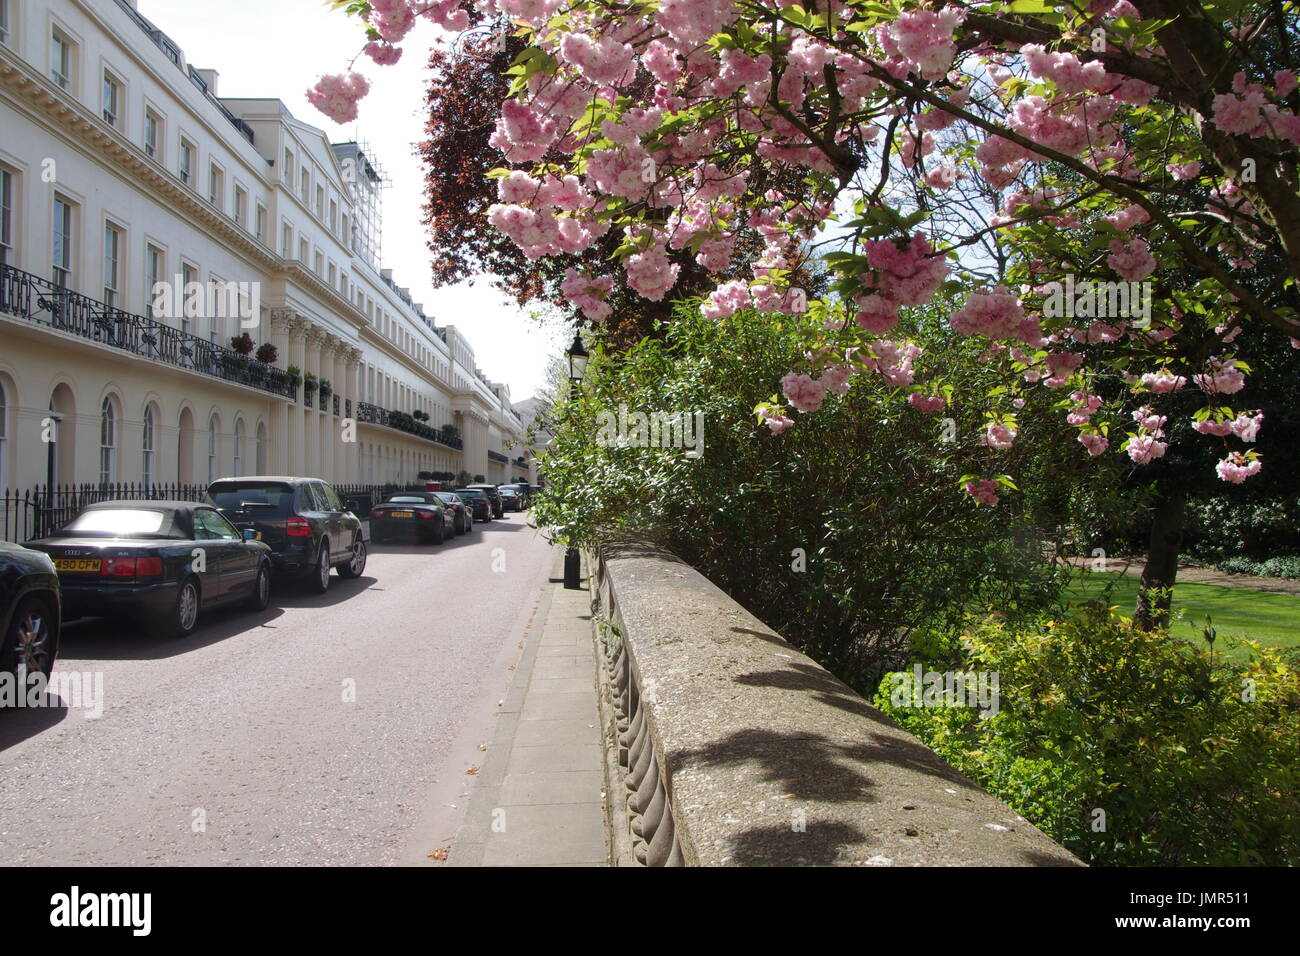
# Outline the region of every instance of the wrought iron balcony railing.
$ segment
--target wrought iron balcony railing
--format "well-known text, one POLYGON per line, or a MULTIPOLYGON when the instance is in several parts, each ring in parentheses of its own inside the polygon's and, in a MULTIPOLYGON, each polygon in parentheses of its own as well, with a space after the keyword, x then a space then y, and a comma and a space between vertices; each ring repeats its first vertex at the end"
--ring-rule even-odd
POLYGON ((128 354, 258 389, 292 400, 296 399, 296 385, 285 371, 156 320, 126 312, 10 266, 0 266, 0 312, 91 341, 118 348, 128 354))
POLYGON ((358 422, 373 424, 395 429, 456 450, 463 450, 463 439, 445 433, 417 420, 407 413, 389 410, 366 402, 357 402, 356 406, 357 412, 356 418, 358 422))
POLYGON ((488 454, 489 460, 504 464, 508 464, 510 460, 506 454, 490 450, 489 449, 488 454))

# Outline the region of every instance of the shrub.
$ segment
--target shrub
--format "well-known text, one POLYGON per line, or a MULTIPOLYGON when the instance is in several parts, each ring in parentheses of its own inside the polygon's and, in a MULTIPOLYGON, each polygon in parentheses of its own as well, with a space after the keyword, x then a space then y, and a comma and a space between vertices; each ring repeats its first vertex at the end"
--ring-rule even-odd
POLYGON ((1280 578, 1300 579, 1300 555, 1281 555, 1258 561, 1245 557, 1231 557, 1218 562, 1216 566, 1221 570, 1231 573, 1280 578))
POLYGON ((1296 865, 1300 860, 1300 676, 1278 651, 1245 641, 1253 653, 1246 663, 1235 663, 1160 631, 1144 632, 1096 603, 1077 606, 1067 618, 1034 626, 987 619, 967 630, 964 669, 998 673, 1001 701, 996 713, 983 720, 974 709, 898 706, 891 700, 892 678, 882 681, 875 702, 949 761, 1085 860, 1107 865, 1296 865), (1104 811, 1105 830, 1094 832, 1096 810, 1104 811))
POLYGON ((267 342, 259 346, 256 351, 256 359, 261 362, 268 365, 272 365, 278 360, 278 349, 273 343, 267 342))
POLYGON ((246 356, 252 353, 254 349, 254 343, 248 332, 244 332, 240 335, 231 338, 230 343, 230 348, 242 356, 246 356))

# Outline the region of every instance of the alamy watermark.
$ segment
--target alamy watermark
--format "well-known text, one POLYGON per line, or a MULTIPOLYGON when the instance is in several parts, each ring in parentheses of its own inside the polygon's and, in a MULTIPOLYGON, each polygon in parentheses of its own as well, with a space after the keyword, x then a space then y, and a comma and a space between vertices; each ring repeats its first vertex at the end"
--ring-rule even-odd
POLYGON ((598 414, 596 442, 601 447, 684 448, 688 458, 702 458, 705 446, 703 412, 629 411, 626 405, 620 405, 616 411, 604 410, 598 414))
POLYGON ((0 671, 0 709, 17 708, 41 708, 64 707, 83 710, 85 719, 100 719, 104 709, 104 672, 86 672, 57 670, 48 677, 41 671, 27 673, 20 667, 18 672, 0 671))
POLYGON ((991 717, 999 711, 1000 701, 999 673, 995 671, 924 671, 922 664, 918 663, 910 670, 891 674, 891 704, 896 707, 936 708, 941 707, 967 707, 979 709, 981 718, 991 717))
POLYGON ((1149 325, 1151 317, 1152 281, 1099 281, 1085 280, 1076 283, 1073 275, 1067 274, 1064 282, 1051 282, 1044 285, 1043 315, 1048 318, 1132 319, 1135 326, 1142 327, 1149 325))
POLYGON ((244 329, 255 328, 259 325, 261 304, 260 282, 238 282, 209 280, 185 282, 183 276, 177 274, 171 282, 159 281, 153 285, 151 302, 153 317, 158 319, 203 318, 238 319, 240 327, 244 329))

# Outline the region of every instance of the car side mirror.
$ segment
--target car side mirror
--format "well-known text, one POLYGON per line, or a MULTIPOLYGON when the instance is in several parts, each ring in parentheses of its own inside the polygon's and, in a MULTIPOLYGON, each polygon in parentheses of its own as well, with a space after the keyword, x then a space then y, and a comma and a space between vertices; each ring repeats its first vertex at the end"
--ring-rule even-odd
POLYGON ((253 529, 243 529, 242 534, 243 541, 255 541, 257 538, 257 532, 253 529))

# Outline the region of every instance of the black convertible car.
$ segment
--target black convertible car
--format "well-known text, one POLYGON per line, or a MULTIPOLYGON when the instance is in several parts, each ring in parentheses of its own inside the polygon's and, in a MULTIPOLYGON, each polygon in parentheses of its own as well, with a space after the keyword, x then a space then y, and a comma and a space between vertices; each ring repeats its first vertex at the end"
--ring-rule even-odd
POLYGON ((41 671, 48 679, 56 657, 60 630, 61 604, 58 574, 48 555, 8 542, 0 541, 0 671, 16 675, 21 667, 29 677, 41 671))
POLYGON ((454 532, 453 522, 459 520, 435 492, 413 492, 394 496, 371 509, 370 520, 371 541, 376 543, 407 539, 419 544, 425 543, 442 544, 446 536, 454 532))
POLYGON ((135 614, 170 637, 192 633, 203 608, 240 600, 250 610, 262 611, 270 604, 271 550, 261 542, 247 539, 211 505, 179 501, 116 500, 93 504, 54 535, 28 543, 29 547, 45 552, 53 559, 61 586, 66 619, 87 615, 135 614))

